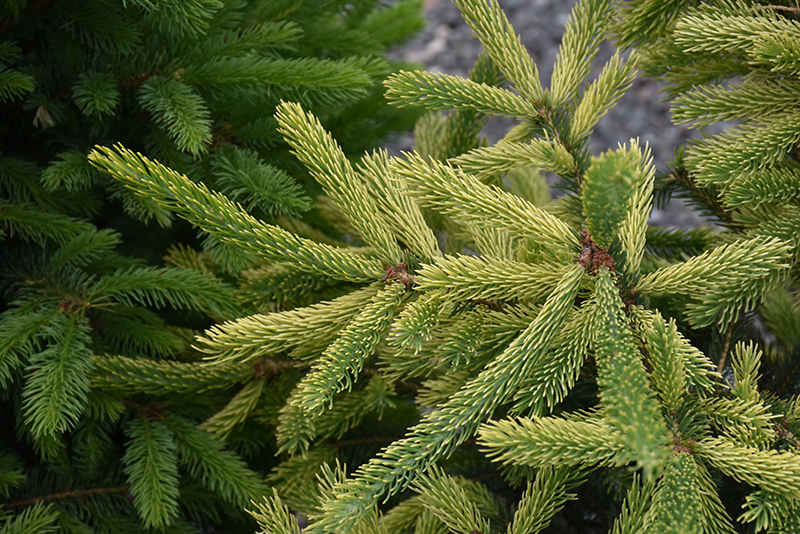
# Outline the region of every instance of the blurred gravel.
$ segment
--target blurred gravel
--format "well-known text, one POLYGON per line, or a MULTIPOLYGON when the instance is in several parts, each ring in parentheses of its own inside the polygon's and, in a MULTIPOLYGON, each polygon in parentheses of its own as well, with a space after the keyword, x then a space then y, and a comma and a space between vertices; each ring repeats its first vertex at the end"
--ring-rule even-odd
MULTIPOLYGON (((596 155, 621 143, 627 143, 631 137, 638 137, 641 143, 648 143, 652 150, 655 165, 661 170, 666 170, 665 163, 672 158, 674 147, 697 135, 696 131, 672 124, 668 103, 662 101, 658 83, 639 77, 614 108, 596 126, 590 140, 590 150, 596 155)), ((416 38, 390 54, 394 57, 424 64, 428 70, 466 77, 481 50, 481 45, 464 22, 457 8, 448 0, 425 0, 425 15, 429 25, 416 38)), ((576 0, 499 0, 508 18, 537 65, 543 85, 548 85, 566 22, 576 0)), ((680 202, 672 202, 664 211, 654 211, 651 224, 683 227, 695 227, 703 224, 703 220, 680 202)), ((515 124, 511 119, 492 118, 484 131, 490 142, 496 142, 515 124)), ((613 47, 607 42, 602 45, 589 79, 593 79, 613 53, 613 47)), ((407 134, 398 143, 400 149, 407 150, 413 143, 413 135, 407 134)))

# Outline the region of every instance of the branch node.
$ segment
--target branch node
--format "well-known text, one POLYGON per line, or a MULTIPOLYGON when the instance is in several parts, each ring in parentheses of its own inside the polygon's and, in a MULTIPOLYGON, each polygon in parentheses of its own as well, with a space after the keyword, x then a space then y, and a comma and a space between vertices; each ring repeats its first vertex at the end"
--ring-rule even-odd
POLYGON ((582 249, 580 254, 575 260, 592 274, 596 274, 597 270, 602 266, 606 266, 611 271, 616 271, 616 261, 608 252, 608 248, 599 248, 591 238, 588 231, 584 229, 580 233, 582 249))

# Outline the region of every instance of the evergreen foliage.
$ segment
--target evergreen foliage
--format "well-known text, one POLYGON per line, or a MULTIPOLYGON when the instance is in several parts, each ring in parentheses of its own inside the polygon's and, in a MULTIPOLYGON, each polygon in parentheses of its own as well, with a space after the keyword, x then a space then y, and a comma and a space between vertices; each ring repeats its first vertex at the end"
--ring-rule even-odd
MULTIPOLYGON (((428 109, 416 126, 417 151, 394 158, 377 149, 352 162, 318 108, 327 102, 312 92, 292 99, 275 90, 277 131, 326 196, 319 204, 338 235, 298 221, 270 220, 235 202, 245 192, 214 187, 166 155, 122 142, 97 146, 88 157, 92 168, 112 177, 155 214, 180 216, 208 234, 212 255, 186 248, 172 250, 173 264, 210 282, 242 287, 230 305, 171 286, 137 285, 133 272, 148 277, 154 269, 133 265, 87 281, 81 302, 148 310, 163 303, 203 310, 217 322, 193 342, 208 363, 139 360, 72 350, 93 329, 70 309, 49 315, 24 290, 7 326, 14 335, 5 381, 12 383, 25 370, 19 406, 32 442, 57 459, 61 449, 49 438, 63 427, 86 433, 120 423, 130 443, 122 459, 129 492, 145 527, 190 528, 203 507, 200 485, 233 506, 247 506, 265 533, 298 534, 302 517, 308 533, 464 533, 610 530, 614 532, 794 532, 800 521, 798 313, 796 172, 798 133, 792 102, 798 8, 739 0, 692 2, 582 0, 570 16, 552 78, 547 87, 496 1, 457 0, 461 12, 486 50, 467 78, 403 71, 385 81, 390 102, 428 109), (706 124, 734 117, 741 124, 678 149, 668 173, 656 173, 648 153, 636 140, 594 158, 587 149, 592 128, 632 82, 636 66, 667 81, 678 119, 706 124), (718 229, 679 231, 649 227, 652 204, 673 195, 687 198, 714 219, 718 229), (174 401, 148 404, 121 394, 196 396, 219 390, 227 402, 210 409, 174 401), (488 113, 516 118, 520 123, 492 147, 477 135, 488 113), (51 399, 63 388, 93 419, 26 408, 51 399), (218 438, 264 461, 270 492, 218 438), (606 37, 624 48, 589 81, 593 57, 606 37), (30 353, 64 369, 62 382, 46 381, 30 353), (550 202, 543 171, 557 173, 563 196, 550 202), (274 299, 253 310, 259 287, 269 287, 274 299), (81 383, 83 368, 103 377, 81 383)), ((141 108, 164 114, 181 102, 183 129, 203 130, 204 110, 190 93, 166 87, 162 102, 137 96, 141 108)), ((243 61, 219 78, 211 67, 187 68, 166 86, 197 80, 222 93, 227 79, 243 82, 262 64, 243 61)), ((53 508, 35 503, 6 521, 17 531, 52 520, 53 508)), ((21 457, 11 450, 2 490, 8 493, 25 475, 21 457)), ((112 446, 107 435, 86 442, 82 465, 98 468, 93 458, 112 446)), ((192 154, 193 133, 175 131, 176 113, 162 137, 192 154)), ((98 257, 71 250, 63 238, 59 263, 98 257)), ((181 21, 184 35, 197 35, 202 15, 181 21)), ((102 80, 84 82, 102 94, 102 80)), ((116 36, 118 50, 132 46, 116 36)), ((369 71, 368 60, 350 60, 369 71)))
MULTIPOLYGON (((401 65, 384 59, 385 48, 412 35, 422 24, 419 1, 345 3, 244 0, 146 0, 45 2, 21 0, 0 3, 0 289, 0 530, 5 534, 55 532, 253 532, 257 524, 244 509, 269 491, 264 481, 277 446, 252 418, 275 419, 297 377, 263 361, 206 366, 192 343, 204 328, 260 310, 284 310, 322 295, 337 297, 346 292, 320 277, 253 257, 221 241, 220 232, 199 234, 152 198, 135 195, 95 169, 86 157, 92 146, 119 142, 166 163, 221 200, 220 214, 237 205, 245 206, 238 229, 263 221, 289 227, 262 235, 281 259, 292 243, 302 256, 336 248, 295 237, 294 230, 321 237, 314 199, 321 191, 278 133, 274 112, 282 98, 304 103, 342 142, 342 161, 411 126, 418 115, 388 106, 381 81, 401 65)), ((382 271, 380 264, 359 254, 345 253, 340 261, 357 282, 382 271)), ((325 226, 332 244, 344 238, 325 226)))
POLYGON ((214 365, 230 366, 262 358, 290 368, 285 403, 273 423, 283 460, 270 477, 274 490, 252 512, 266 532, 298 532, 292 509, 309 520, 308 532, 537 532, 556 527, 581 531, 603 526, 614 532, 790 532, 798 517, 798 399, 795 266, 798 257, 792 175, 797 140, 790 103, 792 47, 796 10, 728 0, 703 4, 585 0, 577 5, 568 23, 549 88, 542 84, 536 68, 497 3, 462 0, 456 4, 486 50, 468 78, 403 71, 386 80, 388 99, 400 106, 415 105, 431 111, 416 124, 417 152, 393 158, 377 150, 352 166, 307 104, 286 102, 277 107, 279 131, 323 189, 358 246, 347 248, 307 239, 248 217, 243 209, 166 166, 121 145, 96 149, 89 157, 96 168, 231 245, 293 269, 355 286, 348 295, 288 311, 260 314, 216 325, 197 341, 214 365), (656 174, 647 149, 635 141, 593 158, 586 147, 592 128, 630 84, 637 64, 671 84, 677 118, 710 122, 724 118, 742 119, 740 125, 682 148, 669 174, 656 174), (647 225, 654 200, 686 195, 715 218, 721 229, 680 232, 647 225), (486 114, 515 117, 520 123, 492 147, 476 136, 486 114), (594 80, 587 80, 599 42, 609 37, 638 51, 613 56, 594 80), (542 170, 557 173, 564 196, 548 203, 542 170), (360 466, 349 474, 334 459, 331 444, 360 466), (743 74, 744 82, 705 88, 700 85, 743 74), (400 437, 382 433, 398 421, 408 424, 400 437), (752 101, 774 87, 768 106, 754 106, 752 101), (387 423, 361 423, 368 409, 387 423))

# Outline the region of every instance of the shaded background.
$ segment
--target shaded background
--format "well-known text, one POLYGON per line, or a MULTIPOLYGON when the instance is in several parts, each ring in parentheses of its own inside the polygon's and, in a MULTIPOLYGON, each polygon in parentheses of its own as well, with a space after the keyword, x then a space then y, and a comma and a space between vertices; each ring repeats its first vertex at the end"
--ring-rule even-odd
MULTIPOLYGON (((659 92, 660 83, 638 77, 616 106, 599 122, 590 138, 590 150, 595 155, 617 147, 618 143, 627 143, 631 137, 638 137, 642 145, 647 142, 651 148, 655 165, 659 170, 666 171, 666 162, 673 158, 674 147, 699 134, 696 130, 672 124, 669 104, 661 100, 666 97, 659 92)), ((454 5, 448 0, 425 0, 425 15, 429 25, 416 38, 390 54, 396 58, 424 64, 428 70, 466 77, 482 48, 454 5)), ((563 31, 576 0, 498 0, 508 18, 537 65, 543 85, 548 86, 563 31)), ((696 227, 705 223, 702 218, 679 201, 672 201, 665 210, 655 210, 651 219, 652 224, 684 227, 696 227)), ((496 142, 515 124, 514 120, 494 117, 483 131, 491 143, 496 142)), ((606 41, 601 47, 589 79, 596 77, 603 65, 612 56, 614 48, 606 41)), ((413 146, 413 136, 409 132, 398 141, 398 149, 407 150, 413 146)), ((714 131, 722 129, 717 125, 714 131)))

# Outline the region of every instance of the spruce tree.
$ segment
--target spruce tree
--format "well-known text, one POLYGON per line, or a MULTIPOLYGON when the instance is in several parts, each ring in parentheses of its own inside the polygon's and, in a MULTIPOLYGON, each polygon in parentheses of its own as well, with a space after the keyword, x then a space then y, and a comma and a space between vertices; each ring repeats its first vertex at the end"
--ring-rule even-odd
MULTIPOLYGON (((271 366, 239 362, 213 367, 202 365, 203 354, 192 347, 194 337, 210 325, 264 309, 274 310, 311 298, 295 288, 295 275, 258 262, 208 235, 200 234, 151 199, 138 197, 92 167, 86 155, 95 144, 125 144, 242 203, 252 217, 322 236, 315 226, 327 204, 313 200, 320 190, 289 152, 276 129, 275 108, 283 98, 301 102, 320 116, 342 141, 347 154, 357 154, 413 123, 416 116, 387 106, 380 81, 399 66, 383 58, 386 47, 411 35, 421 25, 420 2, 279 2, 258 0, 33 2, 17 0, 0 4, 0 259, 3 296, 0 321, 0 529, 4 534, 30 532, 252 532, 257 524, 243 509, 269 490, 263 479, 274 462, 269 430, 249 421, 245 432, 240 426, 249 410, 267 413, 285 398, 271 366), (243 270, 249 286, 237 284, 243 270)), ((313 292, 329 296, 342 290, 327 283, 313 292)))
MULTIPOLYGON (((583 531, 604 526, 614 532, 796 532, 800 527, 800 457, 798 453, 796 227, 793 223, 797 141, 791 99, 797 8, 736 0, 681 2, 583 0, 572 12, 548 88, 496 1, 457 0, 458 7, 486 50, 467 79, 424 72, 398 72, 385 83, 390 102, 430 110, 416 125, 416 152, 393 158, 377 149, 352 162, 313 108, 287 100, 276 108, 278 131, 327 196, 325 213, 343 234, 338 241, 299 224, 274 225, 257 218, 227 195, 124 144, 95 148, 90 162, 139 196, 203 229, 218 246, 218 261, 251 256, 257 267, 239 274, 240 301, 252 306, 266 286, 273 297, 262 312, 213 325, 194 344, 211 362, 200 368, 212 374, 245 367, 257 375, 201 427, 227 439, 270 432, 281 455, 267 482, 273 487, 249 509, 266 533, 300 533, 295 512, 309 520, 308 532, 506 532, 583 531), (595 156, 587 151, 592 128, 632 82, 637 65, 669 82, 678 117, 703 123, 726 118, 741 119, 740 126, 681 148, 667 174, 654 170, 646 148, 635 141, 595 156), (652 204, 675 194, 688 197, 722 228, 688 231, 648 226, 652 204), (477 136, 486 115, 504 115, 520 122, 492 147, 477 136), (630 52, 613 55, 595 79, 587 80, 598 45, 609 35, 630 52), (543 172, 556 173, 563 196, 551 203, 543 172), (251 283, 258 270, 270 284, 251 283)), ((184 248, 180 265, 201 266, 206 255, 184 248)), ((13 521, 42 521, 39 509, 30 508, 13 521)), ((107 381, 122 382, 123 370, 108 369, 107 381)), ((170 480, 166 467, 151 480, 170 480)))
MULTIPOLYGON (((456 1, 486 52, 467 79, 435 73, 400 72, 387 79, 387 96, 394 104, 419 106, 431 111, 416 125, 417 151, 397 158, 376 150, 352 165, 314 114, 297 103, 283 102, 276 115, 283 136, 345 218, 363 247, 332 247, 250 218, 231 200, 124 146, 98 147, 90 157, 97 168, 225 242, 300 273, 360 286, 344 296, 295 310, 256 315, 212 326, 197 343, 218 365, 262 360, 296 369, 287 401, 277 416, 276 441, 285 458, 269 478, 274 490, 252 512, 267 533, 299 532, 292 510, 310 519, 309 532, 539 532, 550 526, 584 530, 591 515, 614 532, 794 532, 800 519, 797 376, 775 370, 796 367, 795 298, 797 243, 791 221, 796 140, 788 77, 797 63, 788 46, 797 10, 729 0, 705 4, 584 0, 573 9, 548 88, 496 2, 456 1), (646 148, 635 141, 594 157, 586 148, 593 127, 631 83, 638 63, 673 83, 676 105, 687 119, 743 118, 741 126, 687 147, 668 174, 656 174, 646 148), (342 462, 350 438, 369 408, 376 412, 413 403, 420 419, 349 474, 342 462), (675 193, 686 195, 719 220, 721 231, 652 228, 647 223, 653 202, 675 193), (520 123, 492 147, 475 136, 486 114, 515 117, 520 123), (643 47, 612 56, 595 79, 587 80, 600 42, 612 35, 622 47, 643 47), (703 88, 694 86, 744 74, 752 92, 744 94, 737 85, 703 88), (563 196, 550 203, 542 171, 557 173, 563 196), (748 194, 749 184, 761 180, 763 193, 748 194)), ((380 425, 372 423, 360 433, 380 437, 380 425)))

